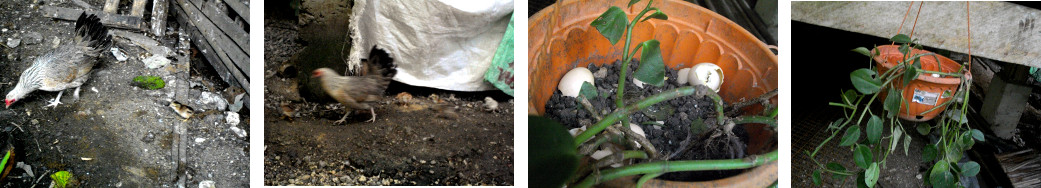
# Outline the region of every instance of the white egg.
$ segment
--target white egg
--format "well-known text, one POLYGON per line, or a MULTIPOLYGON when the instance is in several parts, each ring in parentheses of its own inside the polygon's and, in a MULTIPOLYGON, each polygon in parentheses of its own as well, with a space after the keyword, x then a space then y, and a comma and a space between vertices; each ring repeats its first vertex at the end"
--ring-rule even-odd
POLYGON ((583 82, 588 82, 595 87, 595 83, 593 80, 594 78, 590 70, 584 67, 576 67, 567 73, 562 77, 560 82, 558 88, 564 96, 577 97, 581 89, 583 82))
POLYGON ((691 85, 702 84, 707 86, 717 92, 718 92, 723 81, 724 77, 722 69, 718 66, 714 64, 710 63, 700 63, 692 67, 691 71, 689 76, 691 85))
POLYGON ((690 68, 683 68, 678 71, 678 79, 676 80, 678 84, 683 85, 688 83, 689 79, 688 80, 690 68))

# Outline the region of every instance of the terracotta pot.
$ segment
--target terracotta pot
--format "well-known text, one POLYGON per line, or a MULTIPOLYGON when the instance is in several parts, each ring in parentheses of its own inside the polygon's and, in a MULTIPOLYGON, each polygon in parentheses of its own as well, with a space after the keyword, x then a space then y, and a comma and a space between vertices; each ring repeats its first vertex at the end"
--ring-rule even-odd
MULTIPOLYGON (((906 103, 902 104, 898 115, 901 119, 918 122, 931 120, 945 110, 946 106, 939 107, 935 110, 925 113, 928 111, 952 99, 950 96, 944 97, 944 93, 948 92, 952 95, 956 92, 961 82, 961 78, 951 77, 935 77, 931 74, 922 73, 914 80, 910 81, 908 85, 904 86, 901 92, 906 103)), ((903 55, 899 50, 899 45, 884 45, 879 46, 872 50, 872 54, 878 51, 879 55, 872 58, 876 63, 878 74, 884 73, 901 62, 903 55)), ((935 71, 947 73, 956 73, 961 68, 960 64, 948 58, 941 55, 929 55, 920 57, 921 69, 929 71, 935 71)), ((890 83, 898 87, 903 83, 902 78, 897 78, 890 83)), ((932 53, 925 50, 912 49, 911 54, 932 53)), ((887 96, 886 91, 879 91, 883 92, 880 99, 885 100, 887 96)), ((968 77, 971 75, 967 70, 964 75, 968 77)))
MULTIPOLYGON (((651 39, 659 39, 663 60, 668 68, 676 70, 704 62, 715 63, 723 69, 725 78, 719 94, 728 103, 755 98, 778 87, 778 65, 776 56, 750 33, 726 18, 702 7, 678 0, 655 0, 654 5, 670 16, 668 20, 654 20, 638 23, 633 29, 632 49, 641 42, 651 39)), ((545 104, 553 94, 562 76, 572 68, 593 64, 613 63, 622 59, 624 40, 612 46, 590 23, 604 11, 613 6, 622 7, 631 19, 646 6, 646 2, 638 3, 631 8, 625 8, 628 0, 595 1, 591 0, 561 0, 530 17, 528 30, 529 58, 529 109, 535 109, 539 115, 545 113, 545 104)), ((749 154, 760 154, 776 150, 776 132, 763 130, 763 125, 745 125, 751 138, 747 149, 749 154)), ((751 112, 759 112, 763 107, 756 105, 745 110, 751 112)), ((772 170, 773 176, 755 176, 762 178, 772 178, 770 182, 776 181, 776 170, 772 170)), ((774 105, 778 102, 776 97, 771 100, 774 105)), ((739 176, 744 178, 748 172, 739 176)))

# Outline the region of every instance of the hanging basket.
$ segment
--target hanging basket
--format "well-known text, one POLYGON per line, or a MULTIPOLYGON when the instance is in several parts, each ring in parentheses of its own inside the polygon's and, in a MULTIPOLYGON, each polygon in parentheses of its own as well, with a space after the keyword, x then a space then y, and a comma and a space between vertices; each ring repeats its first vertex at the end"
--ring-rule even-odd
MULTIPOLYGON (((902 86, 903 82, 902 78, 896 78, 890 84, 896 87, 892 88, 901 88, 903 99, 898 115, 901 119, 918 122, 931 120, 945 110, 946 106, 940 106, 951 99, 961 83, 962 79, 957 77, 946 77, 935 74, 921 73, 916 79, 909 82, 909 84, 902 86)), ((899 45, 885 45, 874 48, 871 53, 879 55, 873 57, 877 67, 877 73, 880 75, 884 73, 900 63, 904 55, 898 49, 899 45)), ((961 64, 941 55, 935 54, 920 57, 921 69, 923 70, 947 73, 956 73, 962 68, 961 64)), ((912 49, 910 56, 918 54, 933 53, 925 50, 912 49)), ((879 91, 882 92, 880 97, 884 101, 887 96, 885 91, 879 91)), ((971 77, 970 71, 966 70, 963 75, 967 78, 971 77)))

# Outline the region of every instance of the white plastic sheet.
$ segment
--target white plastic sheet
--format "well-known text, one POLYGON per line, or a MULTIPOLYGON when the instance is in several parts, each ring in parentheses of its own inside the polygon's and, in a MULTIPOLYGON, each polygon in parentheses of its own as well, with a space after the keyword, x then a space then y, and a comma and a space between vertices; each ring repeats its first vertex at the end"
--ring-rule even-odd
POLYGON ((354 45, 350 52, 349 65, 352 70, 360 67, 360 60, 367 57, 372 46, 385 50, 399 67, 395 80, 412 85, 459 91, 479 91, 495 89, 492 85, 483 80, 482 76, 488 68, 513 12, 513 0, 356 0, 351 17, 351 35, 354 45))

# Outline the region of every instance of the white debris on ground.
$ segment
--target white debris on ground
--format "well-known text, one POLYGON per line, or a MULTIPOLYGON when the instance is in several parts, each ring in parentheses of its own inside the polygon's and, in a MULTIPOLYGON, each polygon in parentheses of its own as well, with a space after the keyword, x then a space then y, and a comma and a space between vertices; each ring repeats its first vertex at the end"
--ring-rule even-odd
POLYGON ((238 113, 228 111, 230 112, 226 112, 225 119, 227 124, 228 124, 234 127, 235 126, 237 126, 240 122, 240 118, 238 113))
POLYGON ((171 61, 164 56, 162 55, 156 54, 141 61, 145 64, 146 68, 154 69, 162 67, 168 65, 171 61))
POLYGON ((202 109, 200 110, 207 110, 214 109, 218 110, 223 111, 227 109, 228 103, 221 95, 211 92, 202 92, 198 100, 196 100, 196 104, 201 105, 202 109))
POLYGON ((126 53, 121 52, 119 48, 115 47, 111 47, 113 48, 110 48, 110 51, 117 61, 122 62, 127 60, 129 58, 124 54, 126 53))

